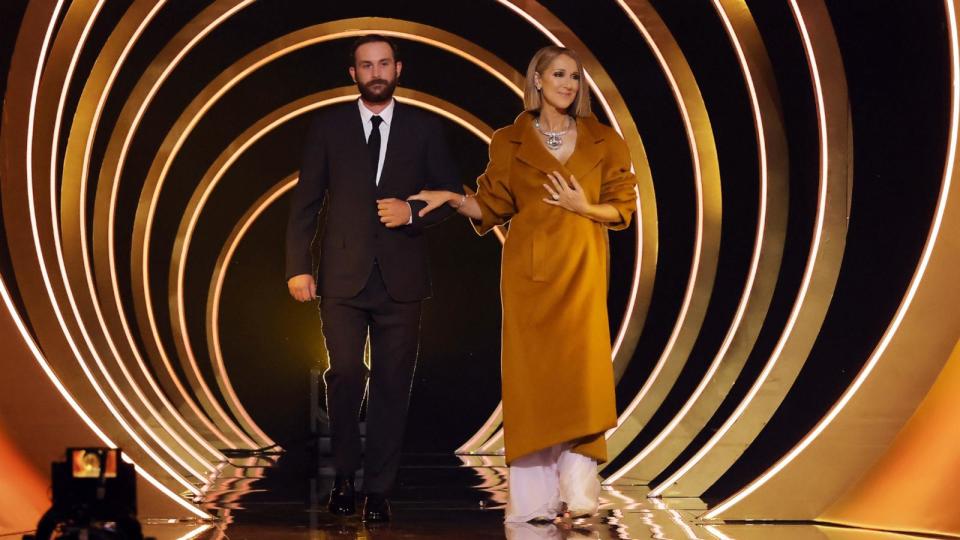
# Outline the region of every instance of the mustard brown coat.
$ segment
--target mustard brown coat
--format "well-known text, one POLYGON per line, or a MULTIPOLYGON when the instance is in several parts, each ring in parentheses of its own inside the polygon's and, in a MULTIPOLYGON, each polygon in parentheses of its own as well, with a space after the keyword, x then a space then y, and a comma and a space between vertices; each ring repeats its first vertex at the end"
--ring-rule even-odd
POLYGON ((626 144, 614 130, 591 117, 577 118, 577 140, 574 151, 565 164, 561 164, 546 148, 533 124, 533 113, 523 112, 513 124, 497 131, 491 142, 488 168, 478 179, 477 201, 481 209, 481 219, 472 222, 479 235, 509 221, 508 235, 502 251, 501 290, 503 315, 502 358, 503 412, 507 463, 539 450, 573 440, 574 451, 602 462, 606 460, 605 431, 617 423, 606 298, 608 286, 608 228, 625 229, 636 209, 636 185, 626 144), (577 179, 591 203, 612 205, 620 215, 619 222, 603 224, 542 201, 548 194, 543 186, 552 170, 577 179))

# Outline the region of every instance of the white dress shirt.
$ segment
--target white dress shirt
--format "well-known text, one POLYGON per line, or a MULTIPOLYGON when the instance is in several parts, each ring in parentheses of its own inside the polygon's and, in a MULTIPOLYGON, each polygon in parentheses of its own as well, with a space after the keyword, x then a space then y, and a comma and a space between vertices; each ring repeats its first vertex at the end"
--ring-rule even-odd
MULTIPOLYGON (((380 147, 380 152, 375 182, 378 186, 381 177, 389 138, 390 128, 395 105, 395 101, 392 98, 388 106, 378 114, 383 120, 379 127, 381 140, 380 147)), ((365 136, 365 140, 368 140, 373 128, 371 119, 375 114, 366 107, 362 99, 358 99, 358 104, 365 136)))
MULTIPOLYGON (((393 113, 395 106, 395 100, 391 99, 390 104, 378 114, 383 119, 379 127, 381 139, 377 170, 375 184, 379 185, 385 159, 393 113)), ((365 140, 368 140, 373 128, 371 119, 375 114, 366 107, 362 99, 358 99, 358 104, 365 136, 365 140)), ((406 225, 413 224, 412 208, 408 201, 408 206, 411 210, 411 214, 406 225)))

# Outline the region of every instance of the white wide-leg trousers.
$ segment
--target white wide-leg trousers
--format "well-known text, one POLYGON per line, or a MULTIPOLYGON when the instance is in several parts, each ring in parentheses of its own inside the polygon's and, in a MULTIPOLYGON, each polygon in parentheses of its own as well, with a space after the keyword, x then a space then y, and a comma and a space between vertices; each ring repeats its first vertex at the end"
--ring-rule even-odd
POLYGON ((571 451, 573 443, 562 443, 522 457, 514 461, 509 468, 509 490, 505 518, 507 523, 519 523, 534 520, 552 520, 565 510, 575 517, 591 515, 597 512, 601 487, 597 471, 597 463, 592 459, 571 451))

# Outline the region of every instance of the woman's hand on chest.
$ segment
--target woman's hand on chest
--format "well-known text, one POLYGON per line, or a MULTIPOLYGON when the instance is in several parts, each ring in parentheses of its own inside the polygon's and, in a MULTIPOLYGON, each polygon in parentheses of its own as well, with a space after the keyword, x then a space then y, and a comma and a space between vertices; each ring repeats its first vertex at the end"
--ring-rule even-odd
POLYGON ((583 188, 572 174, 567 181, 559 172, 555 171, 547 174, 547 182, 542 184, 547 196, 542 199, 545 203, 555 206, 558 206, 572 212, 582 215, 586 214, 591 205, 583 188))

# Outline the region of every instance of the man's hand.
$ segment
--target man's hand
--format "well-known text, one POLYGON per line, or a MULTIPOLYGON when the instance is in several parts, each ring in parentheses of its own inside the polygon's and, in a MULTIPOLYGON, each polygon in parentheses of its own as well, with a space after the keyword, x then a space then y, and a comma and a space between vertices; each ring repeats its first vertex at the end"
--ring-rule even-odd
POLYGON ((308 274, 302 274, 291 277, 288 281, 288 289, 292 297, 299 302, 306 302, 316 299, 316 284, 312 275, 308 274))
POLYGON ((378 214, 382 223, 388 228, 396 228, 408 224, 411 219, 411 206, 405 201, 394 198, 382 199, 377 200, 378 210, 378 214))

